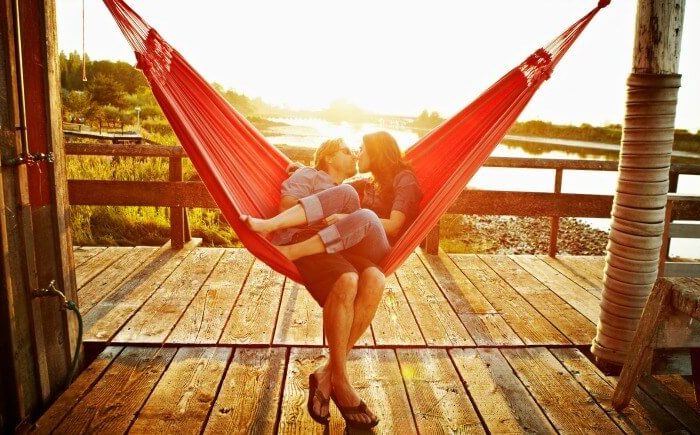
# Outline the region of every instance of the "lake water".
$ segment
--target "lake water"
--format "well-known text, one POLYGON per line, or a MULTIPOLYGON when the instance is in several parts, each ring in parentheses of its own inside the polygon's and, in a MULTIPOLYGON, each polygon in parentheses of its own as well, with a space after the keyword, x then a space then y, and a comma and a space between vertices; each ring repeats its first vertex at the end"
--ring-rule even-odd
MULTIPOLYGON (((374 123, 333 123, 320 119, 295 119, 281 118, 272 120, 285 123, 290 125, 273 127, 266 132, 267 139, 274 144, 283 144, 295 146, 317 147, 324 141, 331 138, 342 137, 351 148, 358 149, 363 135, 379 130, 385 130, 394 136, 402 149, 407 149, 418 140, 419 136, 416 132, 393 125, 374 123)), ((535 192, 553 192, 555 171, 546 169, 491 168, 485 167, 480 169, 468 184, 469 187, 492 190, 526 191, 535 192)), ((614 194, 617 180, 617 171, 580 171, 568 170, 562 174, 562 193, 614 194)), ((501 157, 529 157, 559 159, 610 160, 606 155, 573 148, 571 152, 559 151, 549 151, 535 155, 528 152, 525 148, 518 146, 499 144, 491 155, 501 157)), ((670 255, 690 258, 700 258, 700 239, 671 239, 670 255)), ((679 179, 677 193, 691 195, 700 195, 700 175, 681 175, 679 179)), ((579 218, 596 228, 609 232, 610 219, 601 219, 579 218)))

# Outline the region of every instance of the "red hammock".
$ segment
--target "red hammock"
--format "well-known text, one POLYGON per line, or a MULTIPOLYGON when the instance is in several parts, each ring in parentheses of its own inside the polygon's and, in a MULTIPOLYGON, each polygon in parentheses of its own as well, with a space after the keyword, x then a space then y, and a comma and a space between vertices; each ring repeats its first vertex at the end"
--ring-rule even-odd
MULTIPOLYGON (((281 182, 288 177, 286 170, 290 160, 271 144, 188 64, 184 58, 122 0, 103 0, 135 52, 138 66, 144 73, 158 102, 205 185, 244 245, 255 255, 275 270, 300 283, 301 278, 294 264, 286 259, 265 239, 247 229, 239 220, 239 214, 270 217, 278 211, 281 182)), ((405 231, 381 265, 386 274, 390 274, 410 255, 456 198, 503 137, 539 87, 596 13, 608 4, 610 0, 600 0, 598 6, 567 29, 545 47, 537 50, 523 62, 505 75, 463 110, 433 130, 406 151, 406 156, 412 164, 424 194, 419 216, 405 231)))

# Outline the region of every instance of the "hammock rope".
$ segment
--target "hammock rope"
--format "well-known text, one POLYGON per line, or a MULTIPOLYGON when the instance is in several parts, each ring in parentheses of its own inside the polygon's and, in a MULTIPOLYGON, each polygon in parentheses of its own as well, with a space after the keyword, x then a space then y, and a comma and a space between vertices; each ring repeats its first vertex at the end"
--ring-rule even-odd
MULTIPOLYGON (((103 0, 136 54, 137 65, 148 79, 156 99, 205 185, 245 247, 275 270, 298 282, 302 282, 296 267, 265 239, 247 229, 239 219, 240 214, 269 217, 277 212, 280 196, 280 184, 288 176, 286 169, 291 161, 267 140, 190 66, 188 62, 122 0, 103 0)), ((609 4, 609 0, 600 0, 596 7, 544 47, 540 48, 501 78, 460 112, 431 131, 406 151, 406 157, 411 163, 424 193, 418 217, 403 233, 381 265, 386 274, 392 273, 413 251, 447 210, 504 136, 534 94, 598 11, 609 4)))

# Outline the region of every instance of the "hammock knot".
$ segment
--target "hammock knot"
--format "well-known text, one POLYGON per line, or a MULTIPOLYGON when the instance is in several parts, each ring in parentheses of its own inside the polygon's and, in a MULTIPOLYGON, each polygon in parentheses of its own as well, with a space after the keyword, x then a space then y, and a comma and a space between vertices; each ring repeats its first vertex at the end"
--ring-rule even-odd
POLYGON ((523 73, 528 79, 528 85, 541 81, 546 80, 551 76, 552 70, 552 55, 541 47, 532 54, 521 64, 520 68, 523 73))
POLYGON ((146 76, 163 82, 170 69, 173 49, 162 38, 153 28, 151 28, 145 41, 145 48, 142 52, 136 51, 135 53, 137 61, 137 68, 143 71, 146 76))

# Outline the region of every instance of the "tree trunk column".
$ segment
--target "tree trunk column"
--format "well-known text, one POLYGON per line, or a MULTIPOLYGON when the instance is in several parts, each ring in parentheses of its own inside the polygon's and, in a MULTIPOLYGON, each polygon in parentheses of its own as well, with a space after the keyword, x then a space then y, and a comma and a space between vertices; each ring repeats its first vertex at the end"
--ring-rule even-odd
POLYGON ((611 229, 607 249, 603 296, 597 334, 592 345, 592 351, 598 360, 619 365, 623 364, 649 294, 657 277, 669 182, 669 172, 674 133, 675 114, 680 77, 677 73, 684 5, 684 0, 640 0, 638 4, 633 73, 629 76, 626 110, 619 161, 619 177, 613 205, 611 229))

